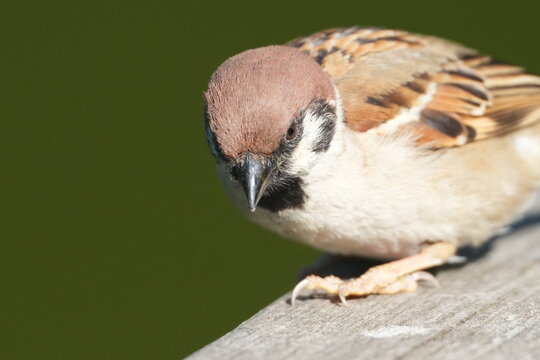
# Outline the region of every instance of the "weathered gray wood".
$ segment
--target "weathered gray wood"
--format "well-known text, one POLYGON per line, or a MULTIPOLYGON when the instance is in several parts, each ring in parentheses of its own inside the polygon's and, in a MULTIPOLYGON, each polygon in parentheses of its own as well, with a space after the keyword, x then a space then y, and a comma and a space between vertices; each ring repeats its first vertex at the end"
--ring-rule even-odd
POLYGON ((521 359, 540 359, 540 225, 532 225, 496 241, 492 250, 479 260, 458 268, 450 268, 438 272, 437 277, 441 285, 438 289, 421 288, 417 293, 388 296, 370 296, 366 298, 350 300, 347 307, 322 298, 306 298, 293 307, 288 302, 290 293, 283 296, 229 333, 190 356, 188 360, 211 359, 311 359, 521 359))

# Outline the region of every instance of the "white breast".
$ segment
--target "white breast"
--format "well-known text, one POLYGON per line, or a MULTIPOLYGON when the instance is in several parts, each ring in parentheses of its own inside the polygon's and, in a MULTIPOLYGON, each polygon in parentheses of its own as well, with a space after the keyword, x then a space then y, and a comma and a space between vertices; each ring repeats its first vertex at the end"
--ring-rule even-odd
MULTIPOLYGON (((255 213, 244 212, 250 219, 284 236, 332 253, 383 258, 397 258, 416 253, 424 241, 452 241, 460 244, 477 243, 485 240, 514 217, 533 190, 536 181, 531 174, 531 168, 523 158, 522 148, 531 144, 523 142, 519 132, 510 137, 482 141, 459 148, 435 151, 420 148, 404 137, 385 137, 371 133, 354 133, 344 130, 342 139, 338 139, 304 178, 307 199, 302 209, 290 209, 275 213, 259 208, 255 213)), ((245 200, 240 188, 235 188, 229 193, 241 209, 245 200)), ((540 141, 539 134, 534 133, 534 139, 540 141)))
POLYGON ((253 216, 253 220, 281 234, 329 252, 347 254, 389 258, 405 256, 417 252, 419 246, 429 235, 451 239, 456 238, 452 229, 439 219, 437 213, 430 216, 420 216, 420 208, 433 207, 431 202, 417 203, 428 196, 430 189, 418 185, 426 175, 424 165, 435 160, 436 156, 421 155, 419 149, 411 146, 405 139, 392 139, 370 134, 358 139, 353 136, 347 140, 347 149, 338 156, 327 154, 305 179, 305 191, 308 197, 303 209, 285 210, 278 214, 258 210, 253 216), (383 141, 374 148, 385 149, 374 154, 361 145, 373 140, 383 141), (410 169, 411 163, 418 168, 410 169), (426 228, 426 222, 431 222, 430 226, 426 228))

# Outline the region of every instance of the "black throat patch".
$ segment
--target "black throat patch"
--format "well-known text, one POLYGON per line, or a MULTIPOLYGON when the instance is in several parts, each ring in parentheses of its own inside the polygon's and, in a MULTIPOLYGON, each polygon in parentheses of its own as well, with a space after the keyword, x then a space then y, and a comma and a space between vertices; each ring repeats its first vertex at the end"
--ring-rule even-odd
POLYGON ((307 198, 307 196, 302 187, 303 181, 298 177, 292 177, 286 179, 276 188, 269 191, 262 196, 257 206, 273 212, 277 212, 288 209, 297 209, 302 208, 307 198))

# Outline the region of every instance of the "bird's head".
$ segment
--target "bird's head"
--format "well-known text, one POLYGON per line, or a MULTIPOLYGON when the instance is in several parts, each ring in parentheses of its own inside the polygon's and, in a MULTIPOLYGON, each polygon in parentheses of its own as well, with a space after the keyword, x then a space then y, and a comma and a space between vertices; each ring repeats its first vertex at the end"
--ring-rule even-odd
POLYGON ((336 93, 331 79, 313 59, 296 49, 283 46, 270 46, 243 52, 225 61, 212 75, 205 95, 206 107, 206 130, 210 148, 219 165, 224 167, 231 180, 241 185, 245 192, 249 209, 254 212, 258 205, 279 210, 287 207, 295 198, 295 189, 316 162, 319 155, 328 150, 335 132, 337 118, 336 109, 336 93), (274 198, 283 194, 283 199, 272 199, 272 193, 274 198))

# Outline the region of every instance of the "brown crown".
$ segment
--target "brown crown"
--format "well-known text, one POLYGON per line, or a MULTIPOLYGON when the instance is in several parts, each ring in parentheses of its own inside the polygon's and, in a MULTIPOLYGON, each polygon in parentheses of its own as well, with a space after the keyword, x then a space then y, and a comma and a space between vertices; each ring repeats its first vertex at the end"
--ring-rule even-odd
POLYGON ((217 140, 218 145, 226 157, 233 158, 248 152, 269 155, 277 149, 292 120, 315 99, 330 99, 335 97, 332 82, 315 61, 296 49, 283 46, 270 46, 246 51, 228 59, 215 71, 210 80, 205 96, 209 125, 217 140))

